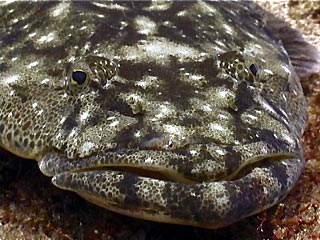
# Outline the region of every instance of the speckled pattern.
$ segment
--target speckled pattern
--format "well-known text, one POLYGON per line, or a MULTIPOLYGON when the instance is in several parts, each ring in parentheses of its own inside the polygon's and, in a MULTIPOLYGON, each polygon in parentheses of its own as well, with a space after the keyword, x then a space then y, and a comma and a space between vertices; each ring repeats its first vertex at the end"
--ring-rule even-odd
POLYGON ((306 119, 306 106, 299 80, 281 43, 266 27, 257 7, 250 3, 223 2, 137 3, 120 2, 116 4, 79 2, 71 3, 48 2, 44 3, 14 3, 2 6, 3 15, 1 71, 0 145, 18 156, 38 160, 41 172, 52 177, 53 183, 58 187, 76 192, 93 203, 123 214, 151 220, 213 228, 221 227, 268 208, 283 199, 296 182, 304 166, 300 142, 306 119), (84 84, 78 87, 72 78, 72 73, 80 70, 89 75, 84 84), (38 11, 44 12, 42 19, 32 17, 38 11), (25 11, 20 11, 22 5, 25 11))

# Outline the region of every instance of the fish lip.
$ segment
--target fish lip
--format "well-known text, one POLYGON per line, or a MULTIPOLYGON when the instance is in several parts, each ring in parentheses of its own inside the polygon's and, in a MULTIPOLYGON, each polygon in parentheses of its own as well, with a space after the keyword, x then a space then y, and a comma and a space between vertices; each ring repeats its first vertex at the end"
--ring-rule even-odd
POLYGON ((123 174, 130 174, 135 175, 139 177, 143 177, 152 179, 161 180, 169 182, 177 182, 187 184, 193 184, 198 182, 184 177, 180 172, 174 171, 175 177, 177 178, 173 179, 171 178, 166 175, 161 171, 157 168, 152 169, 148 169, 136 167, 116 166, 112 167, 108 166, 104 167, 88 168, 77 169, 74 169, 53 175, 53 177, 55 177, 62 174, 79 173, 83 173, 87 172, 88 173, 97 171, 116 172, 123 174), (176 176, 179 175, 179 177, 176 176))
MULTIPOLYGON (((148 164, 144 164, 148 161, 138 163, 128 162, 121 162, 122 158, 121 157, 120 150, 116 152, 109 152, 109 154, 119 157, 112 162, 101 163, 96 164, 103 153, 97 154, 91 156, 85 157, 76 160, 68 159, 67 160, 66 156, 60 153, 54 152, 47 153, 38 163, 39 168, 43 174, 51 177, 59 175, 59 174, 72 173, 88 172, 92 171, 101 170, 136 174, 137 176, 148 177, 150 178, 171 181, 175 182, 176 180, 180 182, 189 183, 194 183, 195 181, 187 178, 180 172, 174 169, 169 166, 152 164, 154 163, 151 160, 148 164)), ((158 152, 160 151, 142 150, 137 150, 133 152, 137 154, 142 151, 146 154, 150 152, 158 152)), ((162 151, 162 153, 170 154, 170 151, 162 151)))

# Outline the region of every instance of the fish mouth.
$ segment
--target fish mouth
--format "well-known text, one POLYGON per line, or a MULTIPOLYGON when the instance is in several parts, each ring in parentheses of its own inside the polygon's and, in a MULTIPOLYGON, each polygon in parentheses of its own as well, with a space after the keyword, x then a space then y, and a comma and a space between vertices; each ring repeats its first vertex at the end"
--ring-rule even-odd
POLYGON ((298 173, 293 176, 297 177, 300 175, 304 161, 296 158, 288 159, 274 159, 256 162, 262 165, 256 168, 253 163, 248 173, 238 179, 230 181, 223 181, 215 182, 211 181, 191 183, 177 182, 151 170, 141 172, 141 168, 135 168, 123 166, 113 166, 97 168, 81 168, 59 173, 53 176, 52 181, 55 186, 62 189, 75 192, 90 202, 102 207, 121 214, 142 219, 160 222, 215 228, 227 225, 234 221, 234 217, 233 212, 239 212, 239 218, 243 218, 262 210, 268 208, 285 197, 287 190, 283 188, 277 188, 271 198, 261 198, 264 202, 257 202, 256 195, 260 196, 264 196, 267 187, 273 182, 288 182, 290 190, 298 178, 288 180, 287 167, 291 167, 298 173), (220 219, 221 209, 215 205, 227 200, 225 199, 233 200, 236 205, 230 207, 231 217, 228 215, 220 219), (243 211, 243 201, 247 202, 250 206, 251 211, 247 212, 243 211), (277 176, 273 176, 271 171, 279 171, 284 174, 277 176), (266 172, 270 173, 257 178, 257 174, 266 172), (209 208, 202 203, 205 197, 209 208), (244 190, 239 192, 235 191, 237 189, 244 190), (243 199, 240 201, 235 201, 238 199, 243 199))
MULTIPOLYGON (((172 165, 167 165, 163 162, 156 161, 158 157, 175 156, 183 167, 183 161, 188 160, 185 156, 171 151, 129 150, 124 153, 114 152, 106 152, 83 158, 70 160, 61 153, 53 152, 49 153, 38 163, 42 172, 52 177, 52 183, 58 188, 74 192, 94 204, 118 213, 132 217, 153 221, 213 228, 220 227, 230 224, 235 219, 226 217, 225 221, 219 221, 220 207, 212 210, 211 206, 215 207, 218 202, 222 202, 228 199, 248 199, 248 190, 253 191, 250 187, 257 185, 254 189, 258 195, 263 194, 269 183, 275 180, 270 169, 278 168, 282 170, 293 163, 299 167, 304 162, 298 158, 290 159, 289 155, 280 152, 274 153, 269 156, 263 155, 252 158, 252 162, 243 168, 235 178, 229 180, 224 178, 216 179, 195 179, 177 169, 172 165), (268 170, 270 178, 264 180, 256 179, 257 174, 268 170), (206 198, 209 202, 210 209, 206 208, 202 201, 206 198), (249 189, 239 193, 235 191, 226 190, 244 188, 249 189), (235 195, 230 197, 230 193, 235 195)), ((266 198, 266 203, 259 202, 259 207, 257 211, 262 209, 260 205, 267 208, 279 201, 285 195, 279 187, 273 198, 266 198)), ((253 206, 251 211, 242 216, 243 209, 242 201, 236 201, 239 205, 240 218, 256 213, 256 198, 253 194, 248 201, 253 206)), ((288 177, 285 171, 280 175, 285 181, 288 177)), ((201 163, 207 163, 202 158, 201 163)), ((296 166, 296 170, 302 169, 296 166)))

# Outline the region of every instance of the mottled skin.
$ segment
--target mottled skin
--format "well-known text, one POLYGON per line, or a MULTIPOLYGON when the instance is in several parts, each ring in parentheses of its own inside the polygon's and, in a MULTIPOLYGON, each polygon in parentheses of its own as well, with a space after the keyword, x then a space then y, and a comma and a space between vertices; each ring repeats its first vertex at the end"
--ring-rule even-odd
POLYGON ((283 199, 295 184, 304 166, 300 142, 306 119, 306 106, 299 80, 281 43, 267 28, 257 8, 250 3, 223 2, 215 3, 194 2, 136 3, 121 2, 114 5, 107 3, 50 3, 15 3, 2 6, 3 27, 0 38, 2 47, 0 86, 1 105, 0 114, 0 143, 2 147, 21 157, 38 160, 41 172, 52 177, 53 183, 58 187, 76 192, 93 203, 126 215, 157 221, 215 228, 225 226, 270 207, 283 199), (88 75, 81 83, 73 80, 73 72, 88 75), (33 17, 40 10, 43 17, 33 17))

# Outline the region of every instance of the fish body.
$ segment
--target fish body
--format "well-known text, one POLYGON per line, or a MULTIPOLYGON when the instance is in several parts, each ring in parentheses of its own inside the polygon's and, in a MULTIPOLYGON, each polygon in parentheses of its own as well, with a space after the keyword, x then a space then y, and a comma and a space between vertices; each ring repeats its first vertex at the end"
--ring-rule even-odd
POLYGON ((268 208, 282 200, 297 182, 305 164, 300 141, 306 121, 306 103, 298 78, 287 53, 278 36, 271 32, 259 8, 251 2, 151 2, 92 2, 77 2, 13 3, 2 6, 4 25, 1 35, 2 50, 0 84, 0 146, 21 157, 37 160, 41 171, 52 178, 53 183, 58 187, 75 192, 93 203, 125 215, 156 221, 212 228, 222 227, 268 208), (41 18, 34 18, 38 11, 42 12, 41 18))

